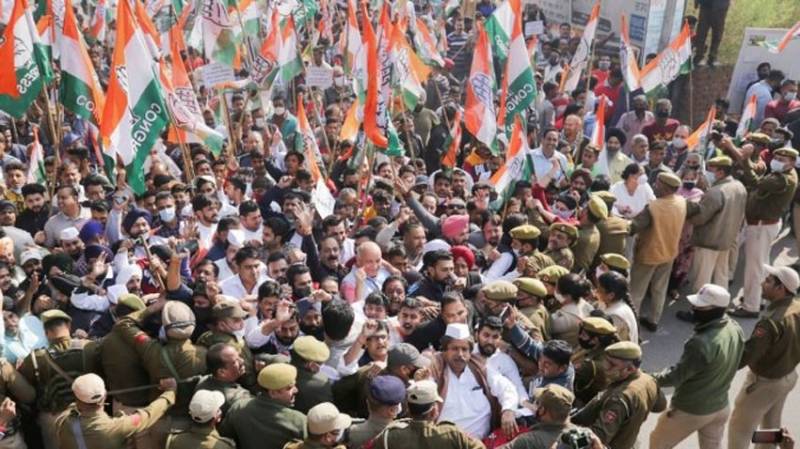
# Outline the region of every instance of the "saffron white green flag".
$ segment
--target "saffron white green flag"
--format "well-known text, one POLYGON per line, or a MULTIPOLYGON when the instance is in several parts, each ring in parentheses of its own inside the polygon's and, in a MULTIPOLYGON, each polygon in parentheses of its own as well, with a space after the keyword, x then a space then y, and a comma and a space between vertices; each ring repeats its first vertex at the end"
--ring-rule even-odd
MULTIPOLYGON (((508 56, 510 42, 515 21, 521 20, 515 12, 514 8, 512 8, 511 0, 505 0, 494 11, 485 22, 485 26, 492 48, 492 52, 501 64, 505 61, 508 56)), ((521 11, 517 7, 516 12, 521 11)))
POLYGON ((107 96, 101 123, 100 132, 106 151, 119 158, 126 165, 128 184, 135 193, 145 192, 144 173, 143 167, 149 153, 168 121, 168 115, 155 64, 153 63, 150 51, 146 46, 141 31, 134 22, 130 5, 125 1, 118 2, 116 39, 107 96))
POLYGON ((648 93, 662 86, 666 86, 680 75, 688 73, 691 69, 692 54, 691 37, 691 31, 688 24, 684 24, 682 31, 676 39, 655 58, 642 69, 640 76, 640 84, 644 91, 648 93))
POLYGON ((297 50, 298 40, 295 28, 294 18, 290 15, 286 21, 280 35, 280 47, 277 64, 280 72, 281 79, 288 85, 289 82, 302 72, 303 68, 302 60, 297 50))
POLYGON ((202 0, 201 8, 202 36, 206 56, 212 61, 219 62, 232 67, 237 56, 237 50, 241 35, 237 34, 234 27, 234 23, 228 11, 228 6, 224 0, 202 0))
POLYGON ((103 90, 89 56, 83 37, 80 33, 70 0, 66 0, 66 9, 63 32, 59 44, 61 51, 61 63, 62 75, 59 90, 59 99, 67 109, 96 126, 99 125, 101 116, 105 101, 103 90))
MULTIPOLYGON (((512 32, 502 89, 500 119, 499 124, 505 127, 507 136, 516 115, 524 116, 526 109, 534 102, 537 92, 534 75, 522 30, 520 20, 515 20, 512 32)), ((515 12, 515 17, 519 17, 520 0, 507 0, 515 12)))

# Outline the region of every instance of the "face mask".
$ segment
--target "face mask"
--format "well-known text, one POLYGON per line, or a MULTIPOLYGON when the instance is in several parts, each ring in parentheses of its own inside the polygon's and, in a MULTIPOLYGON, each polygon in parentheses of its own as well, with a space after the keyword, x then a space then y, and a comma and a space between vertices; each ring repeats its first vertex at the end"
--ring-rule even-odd
POLYGON ((669 118, 669 113, 668 111, 658 110, 660 111, 656 111, 655 116, 659 118, 669 118))
POLYGON ((686 147, 687 145, 686 140, 683 138, 679 137, 675 137, 672 142, 673 146, 676 148, 682 149, 686 147))
POLYGON ((175 218, 176 214, 176 207, 172 206, 159 211, 159 216, 163 223, 164 222, 170 222, 175 218))
POLYGON ((334 79, 333 81, 335 86, 340 87, 345 86, 345 78, 342 76, 337 76, 339 77, 334 77, 334 79))
POLYGON ((554 296, 559 303, 559 304, 563 304, 565 303, 567 299, 559 292, 555 292, 554 295, 554 296))
POLYGON ((692 309, 692 317, 693 321, 699 324, 707 323, 721 318, 725 313, 725 308, 711 308, 713 309, 706 310, 692 309))
POLYGON ((285 113, 286 112, 285 107, 275 107, 273 113, 274 111, 274 115, 281 116, 283 116, 285 113))
POLYGON ((795 92, 788 92, 784 94, 783 97, 785 101, 790 102, 796 99, 797 95, 797 93, 795 92))
POLYGON ((264 118, 262 117, 257 117, 254 122, 256 126, 260 128, 264 128, 266 126, 266 122, 264 118))
POLYGON ((784 171, 784 163, 780 161, 773 159, 770 163, 770 167, 773 172, 780 173, 784 171))
POLYGON ((696 184, 696 181, 684 181, 683 183, 683 187, 687 190, 691 190, 695 188, 696 184))
POLYGON ((235 337, 240 338, 244 338, 245 334, 245 330, 243 327, 241 330, 237 330, 232 332, 235 337))
POLYGON ((600 61, 598 64, 598 68, 601 70, 608 70, 610 66, 610 62, 606 61, 600 61))
POLYGON ((716 181, 716 175, 712 172, 706 172, 705 174, 706 180, 707 180, 709 184, 714 184, 716 181))
POLYGON ((559 217, 563 219, 567 219, 571 217, 573 214, 573 212, 568 210, 554 210, 555 214, 559 217))
POLYGON ((310 296, 311 294, 311 289, 310 287, 306 287, 304 288, 296 289, 294 290, 295 296, 299 299, 305 298, 310 296))

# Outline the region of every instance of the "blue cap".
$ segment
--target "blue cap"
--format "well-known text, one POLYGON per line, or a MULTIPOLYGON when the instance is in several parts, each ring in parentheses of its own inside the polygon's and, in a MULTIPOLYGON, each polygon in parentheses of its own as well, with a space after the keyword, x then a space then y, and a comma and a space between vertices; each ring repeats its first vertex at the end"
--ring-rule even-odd
POLYGON ((370 396, 379 403, 385 405, 397 405, 404 401, 406 394, 406 387, 402 380, 395 376, 391 375, 380 375, 371 380, 369 388, 370 396))

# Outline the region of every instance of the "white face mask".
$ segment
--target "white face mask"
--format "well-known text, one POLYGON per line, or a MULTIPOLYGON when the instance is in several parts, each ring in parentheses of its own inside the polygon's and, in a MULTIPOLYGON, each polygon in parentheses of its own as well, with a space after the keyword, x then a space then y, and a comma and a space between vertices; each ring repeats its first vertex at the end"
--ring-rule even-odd
POLYGON ((275 107, 273 113, 274 111, 274 115, 281 116, 283 116, 284 115, 286 111, 285 107, 275 107))
POLYGON ((782 162, 774 159, 770 162, 770 167, 773 172, 779 173, 784 171, 784 166, 786 165, 782 162))
POLYGON ((257 117, 254 122, 257 127, 262 128, 266 127, 266 120, 262 117, 257 117))
POLYGON ((567 299, 559 292, 556 291, 554 294, 555 299, 561 304, 563 304, 565 303, 567 299))
POLYGON ((783 96, 785 100, 785 101, 790 102, 796 99, 797 95, 797 92, 786 92, 783 96))
POLYGON ((340 87, 345 86, 346 82, 344 77, 342 76, 336 76, 338 77, 334 77, 333 81, 335 86, 340 87))
POLYGON ((687 145, 686 141, 684 138, 680 137, 675 137, 672 142, 673 146, 676 148, 682 149, 686 147, 687 145))
POLYGON ((174 206, 170 206, 172 207, 169 207, 159 211, 159 215, 160 219, 164 222, 170 222, 175 218, 176 214, 176 209, 174 206))
POLYGON ((232 332, 234 336, 235 336, 238 338, 244 338, 245 334, 245 330, 243 327, 241 330, 237 330, 232 332))
POLYGON ((557 209, 554 211, 557 216, 563 219, 567 219, 573 216, 573 212, 569 210, 563 210, 557 209))
POLYGON ((708 183, 710 185, 714 184, 716 181, 716 177, 715 173, 707 171, 706 173, 705 171, 705 176, 708 183))

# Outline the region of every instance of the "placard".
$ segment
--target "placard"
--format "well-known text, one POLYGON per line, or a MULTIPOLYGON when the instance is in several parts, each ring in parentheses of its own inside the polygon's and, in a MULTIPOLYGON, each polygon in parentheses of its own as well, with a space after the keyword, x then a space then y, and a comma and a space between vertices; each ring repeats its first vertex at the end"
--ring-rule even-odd
POLYGON ((213 62, 197 68, 201 74, 201 78, 203 83, 206 87, 210 87, 216 84, 221 83, 235 81, 235 77, 233 69, 231 67, 221 63, 213 62))
POLYGON ((323 90, 333 86, 333 69, 330 67, 309 65, 306 69, 306 84, 310 87, 317 87, 323 90))

